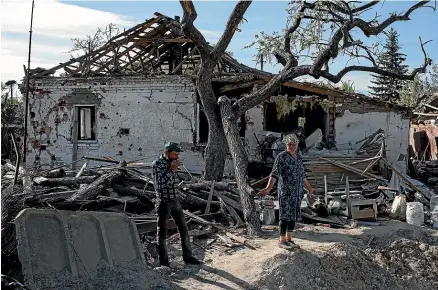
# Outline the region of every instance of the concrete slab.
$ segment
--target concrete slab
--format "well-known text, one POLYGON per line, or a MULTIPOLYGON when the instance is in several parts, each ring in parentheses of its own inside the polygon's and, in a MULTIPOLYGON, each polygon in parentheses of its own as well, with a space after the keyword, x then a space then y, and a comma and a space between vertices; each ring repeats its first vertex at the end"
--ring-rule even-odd
POLYGON ((71 285, 82 279, 91 279, 104 270, 106 274, 121 267, 129 267, 136 266, 146 269, 146 263, 136 226, 126 215, 118 213, 65 211, 40 209, 25 209, 18 214, 15 220, 18 245, 18 252, 26 282, 32 289, 47 288, 56 288, 71 285))

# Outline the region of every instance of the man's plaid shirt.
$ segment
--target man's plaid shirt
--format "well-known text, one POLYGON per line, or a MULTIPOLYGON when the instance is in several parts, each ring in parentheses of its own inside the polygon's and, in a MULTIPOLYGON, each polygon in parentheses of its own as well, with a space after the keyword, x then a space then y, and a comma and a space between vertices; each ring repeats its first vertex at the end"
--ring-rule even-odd
POLYGON ((152 167, 152 172, 154 183, 155 190, 157 198, 164 199, 173 199, 176 197, 175 184, 177 181, 177 174, 170 169, 171 162, 164 158, 163 154, 159 159, 155 160, 152 167))

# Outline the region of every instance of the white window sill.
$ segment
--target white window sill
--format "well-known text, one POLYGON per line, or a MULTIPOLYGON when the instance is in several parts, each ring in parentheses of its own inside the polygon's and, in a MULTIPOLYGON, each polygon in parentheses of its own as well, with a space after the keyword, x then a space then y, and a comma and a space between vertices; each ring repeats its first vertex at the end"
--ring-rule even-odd
MULTIPOLYGON (((78 147, 81 148, 96 148, 100 147, 100 143, 99 145, 98 141, 92 140, 94 141, 78 141, 78 147)), ((67 144, 68 149, 69 148, 73 148, 73 144, 71 144, 73 143, 67 144)))

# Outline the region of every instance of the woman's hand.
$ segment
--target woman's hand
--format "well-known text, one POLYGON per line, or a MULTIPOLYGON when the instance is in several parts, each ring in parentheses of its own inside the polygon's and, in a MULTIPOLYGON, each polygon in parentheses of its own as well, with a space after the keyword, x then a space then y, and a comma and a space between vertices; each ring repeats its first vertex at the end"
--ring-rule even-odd
POLYGON ((269 194, 270 190, 269 188, 265 188, 261 190, 257 193, 262 196, 267 196, 265 195, 269 194))

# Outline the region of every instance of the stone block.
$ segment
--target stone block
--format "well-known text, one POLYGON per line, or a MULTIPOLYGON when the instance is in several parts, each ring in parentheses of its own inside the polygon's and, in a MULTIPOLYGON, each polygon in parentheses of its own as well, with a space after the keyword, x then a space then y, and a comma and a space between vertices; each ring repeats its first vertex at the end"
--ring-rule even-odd
POLYGON ((50 288, 60 289, 84 279, 91 279, 103 271, 108 275, 119 268, 135 266, 146 269, 146 263, 136 226, 126 215, 118 213, 74 211, 49 210, 44 209, 25 209, 18 214, 15 221, 18 245, 18 253, 26 283, 31 289, 50 288))

